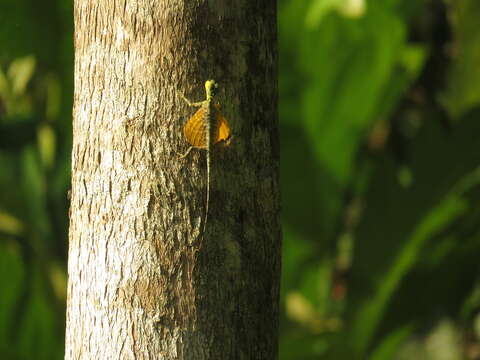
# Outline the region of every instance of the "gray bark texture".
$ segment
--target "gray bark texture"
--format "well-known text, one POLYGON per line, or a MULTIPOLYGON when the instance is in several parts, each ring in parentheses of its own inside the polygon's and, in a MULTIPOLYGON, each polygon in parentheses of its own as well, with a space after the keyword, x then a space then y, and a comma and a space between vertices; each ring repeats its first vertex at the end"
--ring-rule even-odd
POLYGON ((68 288, 65 359, 276 359, 277 351, 281 230, 279 218, 279 151, 277 107, 276 1, 218 0, 75 0, 75 92, 74 97, 71 211, 69 243, 68 288), (197 149, 184 159, 178 158, 188 147, 183 134, 183 125, 196 110, 187 106, 179 94, 183 93, 192 101, 205 100, 204 81, 213 78, 221 85, 217 98, 234 134, 230 144, 216 144, 213 150, 209 213, 205 236, 201 236, 202 220, 205 214, 206 151, 197 149))

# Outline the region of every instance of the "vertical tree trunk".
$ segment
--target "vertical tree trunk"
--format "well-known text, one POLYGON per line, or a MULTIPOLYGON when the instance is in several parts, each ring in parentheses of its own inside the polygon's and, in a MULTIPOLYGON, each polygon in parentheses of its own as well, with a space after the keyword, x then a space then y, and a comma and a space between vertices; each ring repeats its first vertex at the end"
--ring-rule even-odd
POLYGON ((219 1, 140 0, 136 1, 75 0, 75 98, 73 131, 72 182, 66 346, 66 359, 276 359, 280 260, 280 233, 279 212, 276 56, 276 1, 219 1), (212 153, 210 208, 205 237, 200 235, 205 209, 206 166, 205 151, 193 151, 189 157, 180 160, 177 154, 188 149, 181 127, 195 110, 187 107, 176 90, 181 91, 194 102, 205 99, 203 83, 212 77, 222 86, 217 98, 233 132, 231 145, 217 145, 212 153))

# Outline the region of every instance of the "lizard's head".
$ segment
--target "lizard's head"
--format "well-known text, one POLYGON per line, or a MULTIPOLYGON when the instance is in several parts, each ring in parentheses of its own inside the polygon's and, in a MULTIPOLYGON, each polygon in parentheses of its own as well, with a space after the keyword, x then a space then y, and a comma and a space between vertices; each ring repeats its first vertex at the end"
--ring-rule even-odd
POLYGON ((216 80, 207 80, 205 83, 206 96, 208 100, 209 99, 214 98, 212 97, 216 95, 218 88, 218 84, 214 81, 216 80))

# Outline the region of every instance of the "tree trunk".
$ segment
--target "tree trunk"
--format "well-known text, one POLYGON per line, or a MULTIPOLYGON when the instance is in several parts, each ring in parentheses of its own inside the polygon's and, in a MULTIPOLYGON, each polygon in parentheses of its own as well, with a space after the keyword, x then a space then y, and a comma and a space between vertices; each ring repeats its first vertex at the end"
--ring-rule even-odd
POLYGON ((278 306, 280 266, 280 237, 278 168, 279 146, 277 130, 276 17, 275 1, 220 1, 139 0, 135 1, 75 0, 75 98, 73 126, 72 184, 69 257, 69 275, 65 359, 274 359, 277 355, 278 306), (195 110, 186 105, 179 92, 194 102, 205 99, 203 83, 212 77, 222 86, 217 98, 234 134, 230 144, 217 144, 213 150, 209 212, 205 236, 201 231, 205 214, 206 168, 206 151, 196 150, 183 160, 177 156, 189 147, 183 136, 183 125, 195 110))

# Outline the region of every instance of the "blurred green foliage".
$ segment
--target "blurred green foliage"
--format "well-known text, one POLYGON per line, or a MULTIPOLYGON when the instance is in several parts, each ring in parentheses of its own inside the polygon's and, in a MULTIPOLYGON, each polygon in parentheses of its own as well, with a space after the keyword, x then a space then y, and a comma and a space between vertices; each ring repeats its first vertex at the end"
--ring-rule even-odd
POLYGON ((478 318, 479 294, 475 256, 480 250, 478 201, 480 196, 480 80, 480 29, 478 23, 480 8, 478 1, 432 1, 284 0, 279 3, 280 87, 280 111, 282 150, 282 187, 284 198, 284 247, 282 297, 281 359, 476 359, 480 357, 478 318), (446 338, 432 345, 434 336, 446 338))
POLYGON ((71 126, 73 50, 72 45, 73 24, 71 3, 66 1, 52 1, 40 2, 25 0, 1 0, 0 6, 0 163, 0 359, 63 359, 66 286, 67 210, 68 201, 66 196, 70 178, 71 126))
MULTIPOLYGON (((280 359, 480 359, 480 290, 476 255, 480 253, 480 142, 480 3, 474 0, 383 0, 279 0, 281 171, 284 217, 284 241, 280 359)), ((0 5, 0 247, 0 359, 62 359, 66 290, 66 261, 71 139, 71 113, 73 93, 72 5, 70 1, 1 0, 0 5)))

